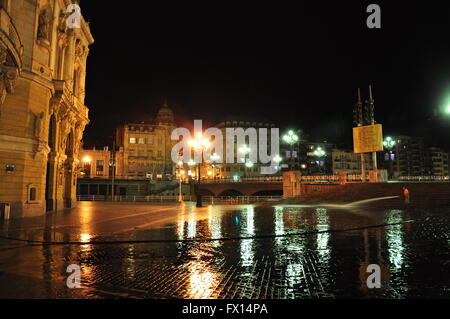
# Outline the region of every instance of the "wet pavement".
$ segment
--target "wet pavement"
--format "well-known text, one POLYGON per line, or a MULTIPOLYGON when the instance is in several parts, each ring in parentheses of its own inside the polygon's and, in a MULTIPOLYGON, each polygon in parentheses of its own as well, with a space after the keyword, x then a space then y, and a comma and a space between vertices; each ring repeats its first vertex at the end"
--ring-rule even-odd
POLYGON ((84 202, 76 209, 42 217, 0 222, 0 298, 234 298, 263 299, 338 298, 450 298, 450 209, 377 209, 364 206, 304 206, 296 205, 262 206, 255 205, 211 206, 200 208, 188 203, 184 205, 140 205, 84 202), (67 267, 72 264, 81 266, 81 289, 70 289, 66 287, 67 267), (371 264, 378 264, 381 269, 382 288, 368 289, 366 282, 368 276, 367 267, 371 264))

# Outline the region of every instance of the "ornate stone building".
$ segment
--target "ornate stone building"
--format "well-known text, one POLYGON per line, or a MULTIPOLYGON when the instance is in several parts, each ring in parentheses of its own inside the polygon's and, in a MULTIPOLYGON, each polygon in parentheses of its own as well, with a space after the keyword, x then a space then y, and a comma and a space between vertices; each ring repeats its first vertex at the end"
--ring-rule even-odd
POLYGON ((165 103, 162 108, 158 111, 156 118, 151 124, 147 123, 132 123, 121 126, 116 131, 116 144, 119 150, 118 154, 122 155, 117 159, 117 176, 132 177, 164 178, 168 175, 173 175, 175 165, 171 158, 171 151, 174 143, 171 139, 171 133, 176 127, 173 110, 165 103))
POLYGON ((89 26, 80 15, 79 25, 67 24, 68 19, 73 17, 73 12, 66 10, 73 1, 65 0, 0 0, 0 125, 0 202, 10 202, 12 218, 41 215, 48 211, 54 211, 73 207, 76 203, 76 181, 78 162, 78 151, 85 127, 89 123, 88 108, 84 105, 85 89, 86 63, 89 51, 88 47, 94 42, 89 26))

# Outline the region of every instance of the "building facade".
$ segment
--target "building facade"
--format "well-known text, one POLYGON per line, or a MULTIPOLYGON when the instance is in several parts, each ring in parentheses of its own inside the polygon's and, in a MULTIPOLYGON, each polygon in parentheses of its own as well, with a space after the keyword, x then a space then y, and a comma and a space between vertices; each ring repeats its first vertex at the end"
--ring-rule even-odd
POLYGON ((427 157, 427 162, 429 166, 430 176, 449 176, 449 153, 442 149, 434 147, 428 148, 427 157))
MULTIPOLYGON (((336 149, 332 149, 332 166, 333 174, 338 174, 342 172, 345 172, 349 174, 353 174, 358 175, 362 173, 361 154, 356 154, 352 151, 336 149)), ((366 174, 371 170, 373 170, 373 162, 371 153, 366 153, 368 154, 364 154, 364 163, 366 174)))
POLYGON ((175 171, 175 164, 171 158, 171 151, 174 144, 171 138, 172 131, 176 128, 174 113, 165 102, 163 107, 159 110, 154 123, 127 124, 123 125, 116 130, 116 144, 119 151, 116 158, 117 166, 116 176, 137 177, 145 177, 154 179, 159 178, 165 178, 174 175, 175 171))
MULTIPOLYGON (((108 178, 112 177, 113 156, 113 152, 107 147, 102 148, 104 149, 99 150, 94 147, 93 149, 89 150, 85 149, 81 149, 79 159, 80 157, 79 170, 79 178, 108 178)), ((123 151, 119 150, 120 151, 116 151, 116 172, 120 177, 123 170, 121 164, 123 161, 121 159, 123 156, 123 151)))
POLYGON ((385 157, 385 161, 392 160, 393 173, 393 177, 396 178, 403 176, 425 176, 430 174, 430 170, 427 164, 427 151, 424 144, 424 139, 420 137, 404 136, 396 136, 392 138, 396 143, 392 151, 391 160, 389 157, 385 157))
POLYGON ((68 0, 2 0, 0 4, 0 66, 2 70, 0 78, 0 201, 11 204, 11 217, 23 217, 41 215, 48 211, 53 211, 73 207, 76 203, 76 180, 78 161, 78 152, 85 127, 89 123, 88 110, 84 103, 85 92, 86 63, 89 52, 89 46, 94 42, 89 26, 80 15, 79 27, 73 28, 66 22, 70 14, 66 10, 72 3, 68 0))
MULTIPOLYGON (((202 175, 201 179, 210 179, 214 178, 223 179, 233 179, 259 177, 262 176, 261 171, 261 166, 267 166, 270 164, 262 164, 258 161, 251 162, 249 154, 244 154, 240 152, 240 148, 244 145, 239 145, 236 137, 234 140, 234 149, 235 163, 226 163, 226 159, 220 159, 217 164, 208 159, 206 159, 201 171, 202 175)), ((250 128, 255 128, 258 133, 258 129, 267 129, 268 133, 267 140, 268 144, 267 146, 268 154, 271 154, 271 148, 270 130, 276 126, 272 123, 261 121, 227 120, 216 125, 215 127, 221 130, 225 140, 226 136, 226 129, 231 128, 235 129, 243 127, 244 131, 250 128)), ((226 157, 226 147, 224 142, 223 156, 226 157)), ((250 152, 258 152, 258 150, 250 150, 250 152)), ((259 141, 259 136, 257 132, 257 137, 259 141)), ((248 136, 246 142, 248 145, 248 136)))

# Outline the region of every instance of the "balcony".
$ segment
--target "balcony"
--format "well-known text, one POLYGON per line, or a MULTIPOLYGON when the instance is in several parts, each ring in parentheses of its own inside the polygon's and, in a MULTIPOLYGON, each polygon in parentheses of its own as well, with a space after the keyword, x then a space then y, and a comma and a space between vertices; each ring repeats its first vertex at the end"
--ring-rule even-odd
POLYGON ((72 106, 82 115, 86 118, 88 118, 89 113, 89 109, 79 101, 79 100, 73 93, 72 89, 68 86, 66 81, 64 80, 53 80, 54 87, 57 94, 57 95, 61 96, 64 101, 72 106))

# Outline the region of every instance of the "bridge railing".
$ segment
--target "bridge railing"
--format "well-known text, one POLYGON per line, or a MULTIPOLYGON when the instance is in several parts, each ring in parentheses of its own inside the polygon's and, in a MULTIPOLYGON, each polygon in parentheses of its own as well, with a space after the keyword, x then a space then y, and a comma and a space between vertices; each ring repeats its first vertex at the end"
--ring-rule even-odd
MULTIPOLYGON (((209 204, 242 204, 266 202, 274 202, 282 199, 282 196, 202 196, 202 202, 209 204)), ((178 202, 180 196, 114 196, 114 202, 137 202, 160 203, 178 202)), ((76 200, 83 202, 111 202, 113 201, 111 196, 99 195, 79 195, 76 200)), ((195 196, 183 196, 183 201, 195 201, 195 196)))
MULTIPOLYGON (((114 196, 114 201, 112 196, 100 195, 80 195, 76 197, 78 201, 91 201, 89 202, 97 201, 101 201, 130 202, 165 202, 163 203, 172 202, 176 202, 179 200, 179 196, 114 196)), ((191 201, 195 199, 194 196, 184 195, 183 197, 183 201, 191 201)))
POLYGON ((230 183, 259 183, 282 182, 284 177, 280 176, 275 176, 277 177, 269 176, 263 176, 261 177, 253 177, 234 179, 227 178, 219 179, 206 179, 201 181, 201 184, 211 184, 230 183))
POLYGON ((301 182, 319 182, 334 183, 339 182, 339 176, 337 175, 319 175, 317 176, 301 176, 300 179, 301 182))
POLYGON ((277 201, 282 199, 282 196, 202 196, 202 203, 215 204, 246 204, 253 203, 272 202, 277 201))
POLYGON ((424 181, 424 182, 428 181, 441 182, 449 182, 450 180, 450 176, 401 176, 397 179, 400 181, 424 181))

